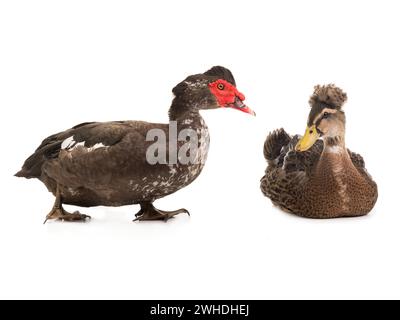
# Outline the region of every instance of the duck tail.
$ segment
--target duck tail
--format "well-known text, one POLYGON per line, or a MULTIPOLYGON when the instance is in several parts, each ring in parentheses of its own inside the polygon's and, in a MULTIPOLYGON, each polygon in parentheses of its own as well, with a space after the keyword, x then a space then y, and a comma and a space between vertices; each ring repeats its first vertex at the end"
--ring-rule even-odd
POLYGON ((37 176, 35 176, 31 175, 29 171, 23 168, 24 169, 22 169, 13 175, 16 177, 26 178, 28 179, 33 178, 37 178, 37 176))
POLYGON ((268 135, 264 144, 264 155, 265 159, 269 162, 273 162, 274 160, 280 156, 281 151, 282 147, 283 147, 290 143, 291 139, 291 137, 287 134, 283 128, 281 128, 272 132, 268 135))
POLYGON ((13 175, 16 177, 25 177, 26 176, 24 171, 22 170, 19 171, 13 175))

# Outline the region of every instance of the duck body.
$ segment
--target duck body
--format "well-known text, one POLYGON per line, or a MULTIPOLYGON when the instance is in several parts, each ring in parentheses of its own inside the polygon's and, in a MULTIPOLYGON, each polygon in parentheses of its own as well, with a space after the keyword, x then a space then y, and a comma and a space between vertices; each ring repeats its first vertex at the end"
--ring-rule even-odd
POLYGON ((180 213, 189 213, 185 208, 172 211, 163 211, 154 207, 152 203, 156 200, 171 194, 193 182, 200 174, 207 158, 209 143, 209 134, 207 126, 200 114, 201 110, 221 108, 231 108, 254 114, 242 101, 246 98, 236 88, 236 84, 232 74, 228 69, 216 66, 202 74, 189 76, 172 90, 175 97, 169 110, 169 123, 165 124, 136 121, 92 122, 83 123, 65 131, 52 135, 45 139, 32 155, 27 159, 16 176, 28 178, 38 178, 56 197, 54 206, 45 219, 55 219, 67 221, 80 221, 90 217, 79 212, 69 213, 62 208, 63 203, 84 207, 101 206, 117 206, 140 204, 141 208, 134 220, 167 220, 180 213))
MULTIPOLYGON (((96 122, 83 124, 47 138, 36 151, 27 161, 23 170, 17 175, 29 178, 37 178, 45 184, 49 191, 56 195, 57 186, 64 203, 83 207, 102 206, 118 206, 136 204, 142 202, 151 202, 173 193, 194 181, 198 176, 204 166, 208 151, 209 139, 208 129, 199 113, 196 118, 191 118, 178 122, 178 130, 186 128, 192 130, 198 134, 199 145, 196 156, 197 160, 187 164, 175 163, 161 163, 151 164, 146 160, 146 151, 155 141, 146 141, 146 133, 152 129, 162 130, 169 141, 169 126, 165 124, 157 124, 139 121, 124 121, 100 123, 96 122)), ((178 149, 182 142, 177 142, 178 149)), ((168 159, 168 143, 166 153, 168 159)))
POLYGON ((378 192, 376 184, 366 170, 363 158, 359 155, 345 148, 333 147, 333 150, 329 147, 324 148, 324 144, 322 140, 317 141, 310 149, 304 152, 299 152, 294 149, 301 137, 297 135, 291 138, 282 128, 270 134, 265 143, 264 152, 269 163, 264 176, 261 180, 261 189, 264 195, 270 198, 273 203, 285 211, 307 218, 331 218, 360 216, 368 214, 374 206, 378 197, 378 192), (275 156, 271 151, 275 148, 275 156))
POLYGON ((314 218, 327 218, 352 217, 365 215, 371 211, 377 201, 378 193, 377 185, 367 171, 363 158, 345 147, 345 130, 346 118, 342 108, 343 104, 347 101, 347 94, 333 84, 323 86, 317 85, 309 101, 311 108, 304 136, 291 136, 282 129, 277 130, 269 134, 264 145, 264 155, 269 163, 264 176, 261 180, 261 190, 265 196, 269 197, 273 203, 284 210, 303 217, 314 218))

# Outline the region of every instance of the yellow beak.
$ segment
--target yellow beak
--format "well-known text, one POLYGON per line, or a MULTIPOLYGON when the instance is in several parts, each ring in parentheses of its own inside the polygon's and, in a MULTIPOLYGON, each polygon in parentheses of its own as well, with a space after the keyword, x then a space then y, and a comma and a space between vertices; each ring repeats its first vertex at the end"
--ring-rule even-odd
POLYGON ((302 152, 307 150, 313 146, 320 136, 315 125, 314 125, 310 127, 307 127, 306 131, 303 137, 300 139, 295 148, 297 152, 298 151, 302 152))

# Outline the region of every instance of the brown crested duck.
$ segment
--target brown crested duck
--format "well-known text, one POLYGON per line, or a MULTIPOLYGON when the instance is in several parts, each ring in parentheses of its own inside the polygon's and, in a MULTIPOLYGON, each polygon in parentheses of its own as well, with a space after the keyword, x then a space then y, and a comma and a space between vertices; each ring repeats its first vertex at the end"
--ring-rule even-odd
POLYGON ((189 76, 172 90, 175 96, 169 111, 170 124, 163 124, 138 121, 95 122, 83 123, 65 131, 52 135, 45 139, 32 155, 26 161, 16 177, 36 178, 43 182, 55 198, 54 206, 46 218, 45 222, 49 219, 58 219, 68 221, 80 221, 90 217, 79 212, 69 213, 64 210, 62 204, 69 204, 83 207, 102 206, 118 206, 139 204, 141 208, 134 220, 166 220, 180 213, 189 213, 186 209, 171 211, 163 211, 152 206, 154 201, 173 193, 193 182, 201 172, 207 157, 209 141, 208 129, 199 111, 204 109, 231 108, 254 114, 242 101, 246 98, 236 88, 236 84, 232 73, 224 67, 216 66, 204 73, 189 76), (160 142, 156 148, 154 136, 162 140, 164 134, 164 143, 160 142), (166 155, 165 159, 159 157, 163 151, 166 155), (183 131, 184 137, 180 136, 183 131))
POLYGON ((329 218, 363 216, 369 213, 375 205, 378 195, 377 186, 366 170, 364 161, 361 156, 345 148, 345 114, 342 110, 342 106, 347 100, 347 95, 339 88, 331 84, 324 86, 316 86, 314 92, 309 101, 311 108, 308 119, 307 129, 303 137, 297 136, 291 137, 282 128, 269 134, 264 145, 264 154, 268 164, 265 175, 261 180, 261 189, 264 195, 270 198, 273 203, 285 211, 301 216, 311 218, 329 218))

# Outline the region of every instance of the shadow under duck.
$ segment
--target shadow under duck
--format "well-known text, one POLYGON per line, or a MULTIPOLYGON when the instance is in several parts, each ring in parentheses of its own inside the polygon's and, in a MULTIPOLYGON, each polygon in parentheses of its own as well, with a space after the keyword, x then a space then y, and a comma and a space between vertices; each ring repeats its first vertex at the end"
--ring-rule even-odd
POLYGON ((368 214, 372 209, 377 201, 378 193, 376 184, 366 170, 363 157, 345 148, 345 115, 341 108, 347 100, 347 95, 339 88, 331 84, 324 86, 316 86, 314 92, 309 101, 311 108, 308 119, 307 129, 303 138, 298 135, 291 137, 282 128, 269 134, 264 145, 264 155, 269 163, 264 176, 261 180, 261 189, 264 195, 271 199, 273 203, 285 211, 304 217, 313 218, 331 218, 360 216, 368 214))
POLYGON ((189 76, 172 90, 175 96, 169 111, 170 125, 137 121, 93 122, 80 124, 68 130, 49 136, 25 162, 21 170, 15 176, 40 179, 56 197, 54 206, 45 219, 58 219, 68 221, 79 221, 90 217, 79 212, 69 213, 63 209, 62 203, 84 207, 101 206, 118 206, 136 204, 141 206, 135 220, 166 220, 180 213, 189 213, 186 209, 171 211, 162 211, 153 206, 154 201, 173 193, 194 181, 201 172, 207 157, 209 141, 208 129, 199 112, 200 110, 227 107, 243 111, 250 114, 255 113, 242 102, 246 98, 236 88, 234 77, 228 69, 221 67, 213 67, 205 73, 189 76), (149 163, 148 153, 155 140, 148 141, 147 134, 154 129, 166 136, 165 143, 158 152, 165 151, 167 162, 149 163), (181 157, 176 152, 186 144, 186 135, 183 140, 172 136, 171 124, 175 124, 177 133, 183 132, 194 133, 196 145, 190 161, 180 161, 181 157), (176 150, 170 148, 176 143, 176 150), (176 159, 171 162, 171 157, 176 159))

